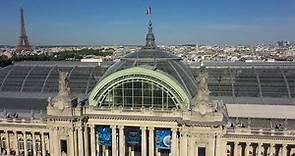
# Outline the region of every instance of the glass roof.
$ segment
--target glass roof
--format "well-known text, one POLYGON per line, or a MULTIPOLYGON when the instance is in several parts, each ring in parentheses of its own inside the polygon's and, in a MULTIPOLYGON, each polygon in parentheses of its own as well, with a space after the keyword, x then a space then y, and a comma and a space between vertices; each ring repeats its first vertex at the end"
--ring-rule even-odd
MULTIPOLYGON (((58 79, 57 75, 59 69, 70 73, 70 86, 72 92, 82 98, 87 96, 95 85, 105 74, 137 65, 147 65, 151 68, 162 70, 171 75, 181 83, 184 83, 189 90, 195 86, 190 79, 196 79, 200 70, 200 65, 194 65, 186 66, 179 60, 168 60, 170 59, 152 62, 136 62, 133 60, 123 60, 117 63, 112 66, 101 66, 77 63, 53 62, 31 62, 19 63, 0 69, 0 97, 3 93, 3 97, 13 97, 16 95, 28 94, 37 96, 50 94, 55 94, 57 90, 58 79), (191 78, 189 72, 191 70, 193 75, 191 78), (109 67, 108 72, 105 71, 109 67)), ((263 63, 259 65, 243 63, 228 63, 218 64, 208 63, 206 65, 209 76, 209 88, 213 99, 222 100, 226 103, 244 103, 289 104, 295 104, 294 100, 295 96, 295 63, 289 63, 285 64, 277 63, 263 63)))

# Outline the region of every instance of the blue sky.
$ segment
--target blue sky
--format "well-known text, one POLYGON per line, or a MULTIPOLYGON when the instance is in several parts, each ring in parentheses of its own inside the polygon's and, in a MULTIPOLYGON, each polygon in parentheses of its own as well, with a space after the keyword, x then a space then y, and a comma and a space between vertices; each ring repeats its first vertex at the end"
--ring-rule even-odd
MULTIPOLYGON (((30 42, 34 45, 71 44, 143 44, 147 27, 148 19, 145 15, 145 8, 151 5, 153 9, 153 18, 154 30, 158 44, 179 44, 186 43, 225 44, 245 44, 274 42, 278 40, 288 40, 295 41, 295 0, 168 0, 60 0, 23 0, 23 5, 25 9, 26 27, 30 42)), ((20 0, 1 0, 0 5, 0 44, 4 44, 15 45, 19 34, 19 12, 20 0)))

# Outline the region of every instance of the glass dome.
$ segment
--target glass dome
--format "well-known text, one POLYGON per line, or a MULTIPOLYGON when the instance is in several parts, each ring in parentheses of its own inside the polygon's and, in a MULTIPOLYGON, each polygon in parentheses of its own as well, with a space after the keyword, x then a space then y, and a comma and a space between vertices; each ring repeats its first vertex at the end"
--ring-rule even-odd
POLYGON ((149 23, 149 30, 146 39, 146 45, 141 49, 135 52, 131 53, 120 59, 120 61, 114 64, 107 70, 98 83, 99 86, 105 79, 109 79, 115 73, 136 67, 141 67, 135 69, 139 70, 148 69, 146 74, 140 75, 135 72, 131 73, 134 75, 127 75, 118 79, 114 77, 113 78, 121 82, 113 82, 100 87, 100 91, 94 89, 94 93, 90 97, 91 105, 102 106, 113 106, 136 107, 147 107, 168 108, 166 109, 184 107, 189 108, 190 99, 193 97, 196 91, 196 81, 189 67, 183 63, 180 58, 168 52, 164 51, 156 46, 151 23, 149 23), (154 76, 158 74, 161 77, 165 77, 166 80, 160 79, 162 78, 156 79, 154 76), (170 81, 166 83, 160 82, 168 80, 170 81), (171 87, 172 80, 175 86, 171 87), (147 75, 154 72, 155 75, 147 75))

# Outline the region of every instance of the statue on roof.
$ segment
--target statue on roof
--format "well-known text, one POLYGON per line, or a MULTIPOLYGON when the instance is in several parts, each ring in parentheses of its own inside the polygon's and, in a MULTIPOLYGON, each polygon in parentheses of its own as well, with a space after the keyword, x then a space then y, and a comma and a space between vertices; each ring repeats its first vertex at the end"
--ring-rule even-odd
POLYGON ((71 107, 72 100, 70 96, 69 80, 69 76, 68 72, 59 72, 59 80, 58 93, 53 99, 49 98, 49 106, 63 110, 63 109, 71 107))
POLYGON ((197 89, 198 87, 197 92, 196 94, 198 99, 207 100, 209 99, 209 96, 210 92, 208 88, 208 73, 206 72, 201 72, 198 77, 197 84, 198 84, 197 89))
POLYGON ((69 76, 68 72, 60 72, 59 75, 59 85, 58 94, 61 95, 68 95, 70 94, 69 81, 69 76))
POLYGON ((208 73, 203 70, 200 71, 197 81, 197 89, 196 93, 191 102, 191 107, 192 111, 198 112, 202 115, 204 115, 206 114, 214 111, 214 109, 212 105, 212 102, 209 98, 209 96, 210 92, 208 86, 208 73))

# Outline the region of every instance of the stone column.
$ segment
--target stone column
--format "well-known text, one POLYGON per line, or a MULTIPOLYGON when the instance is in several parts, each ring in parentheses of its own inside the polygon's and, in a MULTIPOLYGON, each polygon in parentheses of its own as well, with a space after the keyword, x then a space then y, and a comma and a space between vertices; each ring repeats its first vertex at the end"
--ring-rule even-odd
POLYGON ((245 150, 245 156, 249 156, 250 147, 251 143, 247 142, 246 141, 245 150))
POLYGON ((277 156, 282 156, 282 147, 279 147, 277 150, 277 156))
POLYGON ((74 135, 74 128, 72 127, 68 129, 69 136, 69 140, 68 145, 69 143, 69 149, 67 155, 76 156, 75 151, 74 135))
POLYGON ((19 151, 18 142, 18 138, 17 131, 14 131, 15 143, 15 149, 16 147, 15 151, 17 156, 19 155, 19 151))
POLYGON ((180 137, 181 141, 180 142, 181 146, 180 149, 181 147, 180 151, 181 151, 180 155, 183 156, 187 156, 188 155, 187 140, 187 134, 186 130, 182 130, 181 133, 181 139, 180 137))
POLYGON ((79 127, 78 130, 78 144, 79 152, 79 156, 84 156, 84 147, 83 136, 83 132, 82 127, 79 127))
POLYGON ((263 143, 258 143, 257 150, 257 156, 263 156, 264 146, 263 148, 263 143))
POLYGON ((194 155, 195 156, 200 156, 198 154, 199 148, 198 150, 199 146, 199 143, 196 143, 195 151, 196 151, 194 155))
MULTIPOLYGON (((223 140, 222 142, 220 134, 216 134, 216 141, 215 139, 216 143, 216 148, 215 155, 217 156, 221 156, 225 153, 222 152, 224 152, 222 148, 223 148, 222 144, 223 146, 223 140)), ((226 147, 226 144, 225 145, 226 147)))
POLYGON ((239 156, 239 150, 238 152, 239 148, 238 146, 240 146, 238 144, 240 143, 236 141, 235 143, 234 141, 234 156, 239 156))
POLYGON ((124 130, 124 126, 119 126, 119 152, 120 152, 119 156, 125 156, 125 143, 124 130))
POLYGON ((148 127, 149 131, 149 156, 154 156, 154 127, 148 127))
POLYGON ((239 145, 238 148, 237 152, 238 150, 238 156, 242 156, 242 152, 243 148, 242 145, 239 145))
POLYGON ((207 143, 208 147, 206 147, 206 155, 209 156, 215 156, 215 151, 216 153, 215 148, 215 137, 213 136, 209 136, 208 139, 209 137, 208 144, 207 143))
POLYGON ((32 136, 33 150, 33 156, 36 156, 36 143, 35 132, 32 132, 32 136))
POLYGON ((77 131, 75 127, 72 127, 73 139, 72 146, 73 144, 73 148, 74 152, 73 150, 74 156, 78 156, 78 152, 77 141, 78 140, 77 137, 77 131))
POLYGON ((176 151, 176 156, 181 156, 180 151, 180 140, 178 135, 178 137, 176 136, 177 137, 176 140, 176 149, 175 153, 176 151))
POLYGON ((287 144, 283 144, 282 147, 282 156, 287 156, 287 144))
POLYGON ((270 152, 269 156, 275 156, 275 144, 271 143, 270 146, 270 148, 269 152, 270 152))
POLYGON ((28 155, 27 142, 26 132, 23 132, 24 146, 24 155, 27 156, 28 155))
POLYGON ((117 133, 116 128, 117 130, 116 125, 112 125, 111 127, 112 131, 112 156, 117 156, 117 138, 116 140, 117 136, 116 138, 117 133))
POLYGON ((89 156, 89 133, 88 135, 89 131, 88 133, 88 128, 86 125, 84 128, 84 142, 85 156, 89 156))
POLYGON ((177 156, 177 151, 178 153, 177 146, 178 141, 177 136, 177 128, 172 128, 172 134, 171 149, 171 156, 177 156))
POLYGON ((10 155, 10 143, 9 132, 7 131, 5 131, 6 141, 6 150, 8 155, 10 155))
POLYGON ((195 156, 195 144, 193 136, 190 136, 188 139, 188 148, 189 146, 188 151, 188 156, 195 156))
POLYGON ((48 138, 49 142, 49 151, 50 155, 54 155, 53 146, 53 139, 52 138, 54 134, 53 132, 53 128, 51 128, 53 127, 49 128, 49 134, 48 138))
POLYGON ((96 141, 95 128, 94 124, 93 126, 92 124, 90 127, 90 135, 91 139, 90 137, 91 145, 91 156, 96 156, 96 143, 97 145, 96 141))
POLYGON ((53 150, 53 154, 50 155, 60 155, 61 151, 60 153, 60 142, 59 138, 60 139, 58 135, 58 129, 59 131, 58 127, 54 127, 53 130, 52 141, 53 139, 53 145, 52 143, 53 147, 52 146, 53 150))
POLYGON ((146 127, 142 127, 140 128, 141 130, 141 156, 147 156, 147 145, 146 142, 147 144, 147 140, 146 136, 147 138, 146 133, 146 127))
POLYGON ((45 156, 46 152, 45 145, 45 141, 44 132, 41 132, 41 142, 42 148, 41 146, 42 150, 42 156, 45 156))

